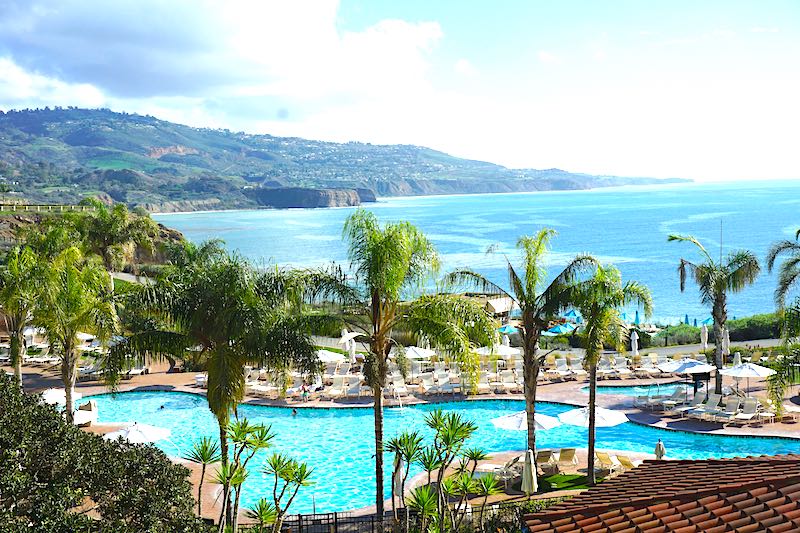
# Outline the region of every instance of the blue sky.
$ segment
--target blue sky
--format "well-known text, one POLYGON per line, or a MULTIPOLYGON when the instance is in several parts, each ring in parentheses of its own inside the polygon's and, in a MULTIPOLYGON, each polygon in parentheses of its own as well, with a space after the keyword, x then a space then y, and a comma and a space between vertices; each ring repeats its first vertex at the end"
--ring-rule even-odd
POLYGON ((493 1, 215 0, 117 0, 7 0, 0 5, 0 109, 54 105, 105 106, 195 125, 339 141, 416 144, 513 167, 558 168, 600 174, 693 178, 702 180, 800 178, 795 133, 800 117, 800 1, 493 1))

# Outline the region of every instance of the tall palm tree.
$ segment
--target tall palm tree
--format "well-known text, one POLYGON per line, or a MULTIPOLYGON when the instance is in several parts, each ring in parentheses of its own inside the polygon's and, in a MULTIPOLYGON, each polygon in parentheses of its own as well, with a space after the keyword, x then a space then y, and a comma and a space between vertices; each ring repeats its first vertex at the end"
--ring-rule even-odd
POLYGON ((781 263, 778 284, 775 291, 775 302, 779 309, 785 306, 786 297, 792 288, 795 287, 800 279, 800 229, 795 233, 795 240, 782 240, 775 243, 771 246, 766 259, 768 271, 772 272, 776 262, 779 257, 785 255, 789 256, 781 263))
MULTIPOLYGON (((245 364, 253 364, 275 368, 293 368, 308 374, 316 372, 319 366, 316 350, 308 334, 312 327, 331 318, 319 313, 308 315, 302 313, 301 304, 326 295, 326 276, 321 273, 312 273, 275 270, 260 273, 239 257, 213 254, 208 260, 190 263, 181 268, 170 269, 155 283, 132 295, 127 305, 156 318, 146 328, 133 332, 111 350, 106 370, 107 378, 113 387, 123 367, 133 360, 144 356, 184 358, 188 349, 196 350, 208 373, 207 402, 218 423, 222 468, 227 467, 229 460, 227 426, 245 392, 245 364)), ((231 502, 226 502, 225 522, 232 523, 231 502)))
POLYGON ((629 281, 623 285, 620 271, 613 266, 597 266, 594 276, 581 286, 578 306, 584 319, 584 328, 586 339, 584 364, 588 369, 590 382, 589 395, 588 481, 590 485, 595 484, 594 465, 597 365, 605 344, 611 344, 621 350, 624 343, 626 331, 620 318, 620 308, 634 304, 642 307, 647 318, 651 315, 653 304, 649 289, 635 281, 629 281))
POLYGON ((383 392, 387 380, 389 356, 393 343, 392 334, 395 329, 401 328, 429 341, 433 347, 457 360, 467 360, 470 356, 472 342, 491 342, 494 337, 494 323, 482 308, 473 302, 457 296, 441 294, 428 294, 406 302, 402 299, 420 290, 427 279, 434 275, 439 265, 439 258, 433 245, 419 229, 407 222, 394 222, 381 225, 373 213, 363 210, 357 210, 347 218, 343 228, 343 236, 348 245, 348 254, 355 277, 355 287, 368 317, 368 326, 364 327, 363 321, 353 320, 352 327, 364 333, 358 338, 369 346, 363 371, 374 397, 376 508, 379 519, 384 517, 383 392))
POLYGON ((83 238, 87 251, 100 256, 107 271, 111 272, 122 267, 124 262, 130 254, 130 245, 136 245, 148 250, 152 249, 153 238, 157 235, 158 229, 154 221, 148 216, 131 215, 124 203, 117 203, 110 207, 95 199, 88 199, 83 202, 95 207, 95 212, 90 215, 79 215, 74 220, 76 228, 83 238))
POLYGON ((445 277, 451 283, 465 283, 485 292, 502 295, 519 306, 521 313, 521 322, 518 328, 522 339, 524 386, 527 420, 527 447, 535 452, 535 427, 534 418, 538 376, 546 355, 540 351, 539 340, 542 332, 547 330, 549 322, 561 312, 576 304, 577 289, 580 276, 599 263, 591 255, 578 255, 548 284, 545 266, 551 238, 556 235, 556 230, 544 227, 534 235, 520 237, 516 246, 522 251, 523 271, 521 276, 506 256, 510 290, 506 290, 478 273, 468 270, 458 270, 445 277))
POLYGON ((44 267, 35 252, 29 246, 17 247, 8 252, 5 263, 0 270, 0 306, 10 338, 10 358, 18 383, 22 385, 22 361, 26 351, 24 335, 24 329, 33 324, 33 312, 44 278, 44 267))
POLYGON ((61 375, 66 397, 65 415, 70 423, 73 418, 73 394, 78 364, 81 356, 77 334, 82 331, 92 333, 105 342, 117 330, 118 322, 111 294, 108 290, 108 274, 98 262, 85 258, 77 248, 73 247, 65 250, 54 259, 48 269, 34 313, 34 322, 45 329, 51 346, 57 346, 61 356, 61 375))
POLYGON ((723 258, 721 250, 719 261, 715 260, 694 236, 672 235, 668 236, 668 241, 688 242, 694 244, 699 251, 704 262, 697 264, 682 258, 678 267, 681 293, 685 290, 687 276, 693 278, 699 289, 702 303, 712 307, 713 326, 715 337, 715 365, 718 370, 715 377, 715 392, 721 395, 722 385, 722 375, 718 372, 723 366, 722 336, 727 319, 727 293, 737 293, 753 283, 760 272, 760 265, 755 255, 747 250, 733 251, 723 258))

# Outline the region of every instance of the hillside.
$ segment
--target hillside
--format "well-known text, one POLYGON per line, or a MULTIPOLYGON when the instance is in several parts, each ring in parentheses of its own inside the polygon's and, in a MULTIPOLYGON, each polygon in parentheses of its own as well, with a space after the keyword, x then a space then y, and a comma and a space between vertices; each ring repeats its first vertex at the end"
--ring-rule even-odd
POLYGON ((655 183, 660 180, 575 174, 559 170, 514 170, 490 163, 457 158, 431 149, 407 145, 376 145, 360 143, 335 143, 190 127, 140 115, 77 108, 0 112, 0 179, 5 179, 14 191, 32 202, 75 202, 88 195, 108 193, 114 200, 155 210, 179 205, 181 209, 256 207, 264 195, 253 189, 289 187, 340 189, 370 189, 380 196, 426 194, 471 193, 578 189, 629 184, 655 183))

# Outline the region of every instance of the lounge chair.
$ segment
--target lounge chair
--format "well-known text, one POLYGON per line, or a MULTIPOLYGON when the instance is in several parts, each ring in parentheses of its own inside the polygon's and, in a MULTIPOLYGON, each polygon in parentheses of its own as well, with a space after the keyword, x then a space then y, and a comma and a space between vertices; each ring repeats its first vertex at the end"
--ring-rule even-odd
POLYGON ((595 471, 601 472, 607 472, 608 474, 612 474, 622 469, 622 467, 619 463, 615 463, 607 452, 601 452, 597 451, 595 454, 596 463, 595 467, 595 471))
POLYGON ((134 376, 145 375, 149 373, 149 367, 145 366, 138 366, 130 369, 126 372, 124 377, 128 379, 132 378, 134 376))
POLYGON ((738 397, 729 397, 725 399, 725 406, 721 411, 709 413, 709 416, 711 420, 725 424, 729 423, 739 412, 740 400, 738 397))
POLYGON ((541 450, 537 452, 535 460, 538 467, 542 469, 542 472, 546 475, 553 475, 559 473, 559 467, 555 457, 551 450, 541 450))
POLYGON ((575 448, 563 448, 559 451, 558 462, 557 460, 559 466, 576 466, 578 463, 578 461, 575 448))
MULTIPOLYGON (((408 396, 409 392, 406 384, 402 377, 398 378, 395 378, 392 380, 391 389, 392 396, 399 397, 408 396)), ((360 381, 359 384, 360 387, 360 381)))
POLYGON ((80 427, 88 427, 97 422, 98 416, 98 408, 97 403, 93 400, 89 400, 89 401, 79 406, 73 413, 73 423, 80 427))
POLYGON ((705 402, 699 404, 692 409, 690 409, 684 412, 686 416, 693 418, 703 418, 703 415, 712 413, 718 411, 718 406, 722 396, 711 392, 705 402))
POLYGON ((328 388, 323 391, 323 396, 331 400, 343 397, 347 394, 347 380, 345 376, 334 376, 331 384, 328 388))
POLYGON ((519 387, 516 381, 514 374, 512 370, 503 370, 500 375, 500 389, 507 393, 512 393, 519 390, 519 387))
MULTIPOLYGON (((645 402, 644 407, 652 409, 666 409, 669 407, 674 407, 686 403, 686 392, 683 387, 675 388, 674 394, 664 397, 651 397, 645 402)), ((701 396, 701 402, 703 397, 701 396)))
POLYGON ((255 396, 262 397, 266 398, 277 397, 279 393, 278 387, 270 383, 262 384, 257 381, 247 384, 247 388, 250 393, 255 396))
POLYGON ((435 394, 440 392, 439 386, 434 382, 434 377, 432 373, 427 373, 420 376, 420 382, 418 386, 418 389, 421 394, 435 394))
POLYGON ((350 371, 351 367, 351 363, 342 363, 337 369, 335 375, 344 376, 348 375, 350 371))
POLYGON ((207 374, 198 374, 194 376, 195 384, 195 385, 200 388, 207 388, 208 377, 207 374))
POLYGON ((603 358, 598 363, 596 372, 598 379, 602 379, 607 378, 614 377, 618 376, 618 374, 611 364, 610 360, 603 358))
POLYGON ((487 394, 491 392, 491 386, 489 380, 488 372, 482 371, 479 375, 478 381, 476 385, 476 394, 487 394))
POLYGON ((619 357, 620 358, 615 358, 613 368, 617 374, 621 378, 626 378, 632 375, 632 373, 628 366, 628 362, 627 359, 619 357))
POLYGON ((439 388, 439 392, 442 394, 454 394, 461 391, 460 374, 457 380, 453 379, 448 371, 441 371, 436 373, 436 383, 439 388))
POLYGON ((508 483, 514 479, 521 476, 522 470, 520 463, 522 458, 518 456, 513 458, 503 465, 488 463, 480 464, 476 467, 475 472, 477 475, 488 474, 493 475, 503 482, 506 488, 508 487, 508 483))
POLYGON ((571 357, 569 364, 569 370, 577 377, 587 376, 586 370, 582 367, 582 362, 580 359, 571 357))
POLYGON ((705 398, 705 393, 701 391, 697 391, 694 396, 691 402, 685 405, 677 406, 677 405, 671 409, 665 407, 666 413, 664 414, 678 414, 682 415, 696 408, 702 404, 705 398))
POLYGON ((323 373, 323 378, 325 382, 330 383, 332 379, 336 374, 336 370, 338 366, 336 362, 327 364, 323 373))
POLYGON ((659 375, 662 372, 653 364, 653 360, 649 356, 645 356, 642 361, 642 364, 634 369, 634 375, 641 378, 647 378, 659 375))
POLYGON ((556 372, 565 379, 570 378, 574 379, 575 378, 574 374, 568 365, 566 359, 556 359, 555 364, 556 368, 556 372))
POLYGON ((632 461, 629 457, 622 455, 616 455, 616 458, 623 470, 629 470, 634 468, 640 465, 643 461, 632 461))
POLYGON ((755 420, 758 420, 757 414, 759 405, 757 398, 746 398, 743 402, 741 411, 734 416, 727 424, 735 423, 743 425, 751 423, 755 420))

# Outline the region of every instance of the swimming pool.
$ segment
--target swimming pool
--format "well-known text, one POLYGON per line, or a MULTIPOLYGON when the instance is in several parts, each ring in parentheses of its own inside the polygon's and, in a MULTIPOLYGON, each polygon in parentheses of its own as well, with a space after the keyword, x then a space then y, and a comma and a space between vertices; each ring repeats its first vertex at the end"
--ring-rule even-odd
MULTIPOLYGON (((607 386, 597 385, 597 394, 612 394, 626 396, 670 395, 672 395, 677 390, 684 390, 688 385, 681 383, 671 383, 659 385, 653 384, 641 386, 607 386)), ((589 390, 588 386, 582 387, 581 391, 588 394, 589 390)))
MULTIPOLYGON (((270 425, 276 434, 274 450, 288 453, 313 467, 315 484, 300 491, 291 511, 300 513, 341 511, 374 504, 374 445, 372 408, 317 408, 299 409, 296 417, 286 408, 251 405, 239 405, 239 416, 270 425)), ((216 423, 203 396, 177 392, 128 392, 115 395, 106 394, 91 396, 98 403, 100 422, 137 421, 168 428, 173 432, 170 440, 155 444, 170 456, 181 456, 202 436, 217 437, 216 423)), ((598 447, 651 453, 658 438, 662 438, 670 458, 726 457, 756 454, 800 453, 800 440, 786 439, 721 436, 660 430, 632 423, 626 423, 616 427, 597 429, 598 447)), ((524 409, 524 402, 516 400, 474 400, 433 405, 425 404, 385 410, 385 437, 390 438, 405 430, 418 430, 428 438, 430 434, 423 422, 424 415, 437 407, 462 413, 480 426, 468 444, 490 451, 521 449, 525 447, 526 432, 499 431, 489 422, 492 418, 524 409)), ((586 447, 587 430, 572 426, 559 426, 553 430, 537 432, 537 447, 586 447)), ((251 505, 261 496, 267 496, 267 478, 259 471, 268 452, 263 452, 260 459, 254 458, 242 500, 245 507, 251 505)), ((562 404, 540 403, 536 408, 545 414, 556 415, 571 408, 562 404)), ((386 493, 388 497, 390 475, 387 471, 386 493)), ((387 457, 386 466, 390 469, 392 461, 387 457)), ((421 471, 415 466, 412 475, 421 471)))

